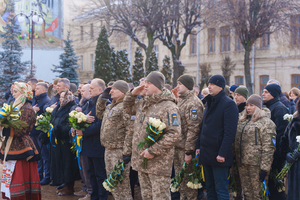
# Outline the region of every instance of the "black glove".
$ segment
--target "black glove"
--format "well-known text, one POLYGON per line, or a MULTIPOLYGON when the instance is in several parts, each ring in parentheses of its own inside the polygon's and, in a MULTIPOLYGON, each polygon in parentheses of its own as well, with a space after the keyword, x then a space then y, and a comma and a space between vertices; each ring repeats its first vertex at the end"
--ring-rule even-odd
POLYGON ((259 181, 262 182, 264 181, 267 174, 267 172, 266 172, 262 170, 261 170, 259 174, 259 181))
POLYGON ((109 87, 105 89, 102 94, 102 99, 108 99, 112 96, 109 94, 111 90, 111 87, 109 87))
POLYGON ((297 159, 299 159, 300 157, 300 152, 295 149, 293 153, 294 157, 297 159))
POLYGON ((292 156, 292 153, 287 153, 286 158, 287 162, 293 164, 295 161, 296 163, 296 159, 292 156))
POLYGON ((131 157, 129 156, 123 155, 123 160, 124 164, 128 164, 131 160, 131 157))

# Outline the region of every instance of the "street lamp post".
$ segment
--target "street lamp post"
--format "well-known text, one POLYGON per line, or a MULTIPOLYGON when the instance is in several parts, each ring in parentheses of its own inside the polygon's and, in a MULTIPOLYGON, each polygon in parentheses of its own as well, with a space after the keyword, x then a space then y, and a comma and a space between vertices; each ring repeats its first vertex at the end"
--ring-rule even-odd
POLYGON ((30 74, 32 77, 33 63, 33 45, 34 29, 34 25, 36 24, 40 25, 43 24, 44 20, 40 14, 39 14, 35 11, 31 11, 29 15, 27 15, 22 12, 19 14, 18 19, 19 23, 21 23, 25 22, 26 17, 27 18, 29 22, 29 32, 30 30, 30 25, 31 27, 31 63, 30 74))

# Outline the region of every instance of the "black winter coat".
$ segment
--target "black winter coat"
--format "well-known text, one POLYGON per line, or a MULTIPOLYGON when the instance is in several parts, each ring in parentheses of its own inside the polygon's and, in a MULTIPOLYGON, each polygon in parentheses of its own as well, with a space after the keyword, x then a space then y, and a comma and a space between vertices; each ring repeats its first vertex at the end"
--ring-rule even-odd
POLYGON ((200 157, 199 162, 200 164, 216 166, 231 166, 233 163, 232 145, 234 141, 237 128, 238 120, 238 110, 236 105, 234 101, 226 96, 225 90, 223 90, 213 97, 209 95, 205 97, 206 103, 204 115, 201 128, 196 147, 196 149, 200 149, 200 157), (219 155, 225 158, 225 162, 221 163, 217 162, 216 157, 219 155))
MULTIPOLYGON (((42 94, 41 94, 35 97, 35 103, 34 101, 32 106, 38 105, 36 106, 40 108, 40 110, 35 114, 40 115, 44 113, 44 108, 45 104, 47 104, 50 100, 50 99, 47 94, 48 93, 44 93, 42 94)), ((36 130, 36 126, 34 126, 30 134, 31 137, 38 137, 39 135, 42 131, 38 130, 36 130)))
POLYGON ((279 98, 275 98, 271 100, 265 103, 265 104, 267 107, 271 112, 271 120, 275 123, 276 127, 276 150, 274 154, 274 158, 272 166, 272 170, 276 170, 280 171, 284 164, 284 158, 280 157, 279 146, 280 141, 289 122, 288 121, 283 119, 283 117, 284 115, 289 113, 287 108, 280 102, 279 98))
MULTIPOLYGON (((299 143, 296 142, 296 136, 300 136, 300 122, 299 115, 298 117, 293 119, 292 121, 287 127, 285 131, 284 135, 281 139, 280 146, 280 151, 283 155, 285 157, 287 153, 292 152, 298 147, 299 143)), ((300 159, 294 163, 289 171, 288 180, 288 191, 287 200, 293 200, 300 199, 300 192, 299 187, 300 189, 300 159)))
POLYGON ((53 104, 57 103, 57 105, 58 107, 60 95, 58 93, 54 95, 51 99, 44 107, 44 113, 46 108, 51 106, 53 104))
POLYGON ((281 93, 280 97, 279 98, 281 103, 290 111, 291 109, 291 105, 290 101, 289 101, 284 93, 281 93))
POLYGON ((78 180, 79 176, 79 172, 77 159, 75 159, 75 154, 70 149, 72 145, 69 141, 70 141, 69 130, 70 132, 69 122, 68 120, 71 109, 75 104, 73 100, 61 108, 59 104, 54 110, 53 109, 51 122, 53 125, 53 134, 51 139, 53 146, 50 143, 50 169, 52 174, 53 184, 59 184, 66 183, 78 180), (57 145, 55 142, 55 137, 57 140, 57 145))
POLYGON ((83 114, 88 114, 91 110, 91 112, 90 116, 94 116, 95 117, 95 121, 87 128, 83 132, 82 148, 81 155, 91 157, 104 158, 104 156, 105 148, 101 145, 100 140, 100 133, 102 120, 101 120, 96 117, 96 105, 99 95, 90 99, 84 106, 85 110, 83 110, 83 114))

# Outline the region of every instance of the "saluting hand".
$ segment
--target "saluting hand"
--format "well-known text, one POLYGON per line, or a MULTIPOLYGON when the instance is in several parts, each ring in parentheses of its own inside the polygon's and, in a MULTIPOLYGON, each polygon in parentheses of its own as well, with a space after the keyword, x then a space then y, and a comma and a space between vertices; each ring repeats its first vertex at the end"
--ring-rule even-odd
POLYGON ((139 95, 144 89, 145 85, 142 85, 137 87, 131 92, 132 94, 133 95, 139 95))
POLYGON ((140 155, 145 157, 143 158, 151 159, 155 157, 149 153, 148 150, 149 149, 144 150, 140 155))

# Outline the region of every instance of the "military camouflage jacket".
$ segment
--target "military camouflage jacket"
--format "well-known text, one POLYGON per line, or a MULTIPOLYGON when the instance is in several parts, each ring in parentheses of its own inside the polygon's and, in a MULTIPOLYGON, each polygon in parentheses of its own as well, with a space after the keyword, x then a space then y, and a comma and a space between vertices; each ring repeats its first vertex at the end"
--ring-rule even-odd
POLYGON ((112 149, 123 148, 125 138, 126 134, 126 127, 128 122, 127 122, 129 118, 128 115, 123 112, 123 98, 125 97, 120 98, 117 102, 113 101, 112 104, 106 105, 107 100, 103 100, 100 95, 97 101, 96 110, 96 115, 102 122, 100 136, 101 145, 108 149, 112 149))
POLYGON ((146 173, 149 173, 161 176, 171 176, 172 167, 174 154, 174 147, 178 140, 179 136, 181 132, 181 125, 178 108, 176 104, 176 99, 172 93, 166 90, 164 90, 162 94, 158 95, 154 95, 150 97, 136 101, 137 96, 133 95, 129 92, 126 94, 123 105, 124 107, 124 111, 132 116, 135 115, 133 139, 132 142, 132 156, 131 161, 133 169, 139 171, 146 173), (155 155, 153 159, 149 159, 147 164, 147 168, 143 169, 141 165, 144 159, 144 157, 140 155, 145 149, 138 150, 138 143, 142 140, 148 135, 146 131, 147 122, 149 122, 149 117, 158 118, 167 125, 163 132, 163 138, 147 149, 151 155, 155 155))
POLYGON ((234 145, 235 145, 235 151, 236 159, 237 163, 252 165, 260 165, 260 169, 265 170, 263 171, 270 172, 271 166, 273 159, 273 155, 275 150, 276 138, 276 126, 270 118, 270 111, 265 108, 266 115, 254 122, 250 118, 245 121, 239 121, 234 145))
POLYGON ((184 149, 186 154, 194 153, 195 149, 196 142, 198 138, 200 127, 203 117, 204 111, 204 107, 200 99, 195 95, 195 91, 193 89, 192 91, 188 91, 183 94, 179 96, 181 100, 179 100, 178 104, 177 104, 180 111, 181 121, 182 134, 180 136, 178 143, 176 144, 176 148, 184 149))

